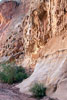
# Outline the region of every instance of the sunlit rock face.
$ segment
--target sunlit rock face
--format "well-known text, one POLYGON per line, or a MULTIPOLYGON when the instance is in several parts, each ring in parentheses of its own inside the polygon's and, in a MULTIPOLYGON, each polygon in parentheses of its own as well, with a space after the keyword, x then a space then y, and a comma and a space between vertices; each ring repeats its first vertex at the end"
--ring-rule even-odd
MULTIPOLYGON (((18 1, 13 1, 5 2, 1 5, 0 5, 2 9, 4 9, 5 5, 9 5, 10 6, 6 6, 6 9, 8 8, 8 10, 3 10, 5 11, 1 10, 2 14, 0 15, 3 16, 2 20, 5 20, 4 23, 7 21, 8 23, 5 28, 5 32, 4 32, 3 28, 2 28, 1 33, 5 33, 5 34, 5 36, 2 36, 0 39, 1 40, 5 40, 6 45, 7 44, 14 46, 12 45, 14 45, 12 41, 11 40, 12 39, 13 39, 14 34, 16 33, 21 34, 19 37, 20 38, 21 38, 20 36, 24 37, 20 40, 24 43, 22 43, 24 48, 24 51, 26 55, 25 56, 25 60, 29 58, 28 57, 30 58, 27 64, 28 67, 28 64, 31 68, 31 66, 35 66, 35 65, 37 61, 40 56, 43 56, 42 52, 41 54, 41 49, 47 44, 49 40, 55 36, 59 36, 63 34, 63 33, 66 34, 67 30, 67 22, 66 24, 67 20, 67 1, 65 0, 64 2, 63 0, 59 1, 61 0, 57 1, 59 0, 54 1, 46 0, 42 1, 44 0, 34 0, 36 1, 32 0, 31 3, 29 0, 25 1, 21 0, 22 3, 18 5, 17 2, 18 1), (5 38, 5 39, 2 38, 6 37, 5 38), (9 12, 8 14, 6 13, 9 12), (30 10, 29 8, 30 6, 30 10), (24 16, 24 20, 23 18, 24 16), (10 38, 11 36, 12 38, 10 38), (7 43, 6 41, 8 41, 7 43), (10 43, 9 41, 11 41, 10 43)), ((21 59, 21 64, 25 66, 26 68, 26 64, 24 60, 23 59, 23 63, 21 59)), ((9 46, 7 46, 8 50, 9 51, 9 46)), ((2 23, 4 21, 1 21, 1 25, 2 23)), ((9 56, 11 54, 8 52, 9 56)), ((4 45, 3 47, 5 47, 5 44, 4 45)), ((16 42, 15 39, 14 42, 16 42)), ((18 37, 18 35, 16 36, 18 37)))
POLYGON ((5 20, 1 13, 0 14, 0 28, 1 26, 4 22, 5 20))
POLYGON ((57 1, 53 0, 55 1, 51 2, 51 13, 52 11, 51 16, 52 20, 51 21, 52 25, 52 29, 53 35, 58 35, 64 31, 66 31, 67 29, 67 0, 63 1, 64 0, 55 0, 57 1), (53 30, 53 28, 54 28, 54 29, 53 30), (57 32, 57 33, 56 34, 56 32, 57 32))
MULTIPOLYGON (((24 61, 23 60, 22 65, 27 66, 27 65, 31 66, 33 64, 35 67, 33 74, 26 80, 17 86, 18 87, 19 87, 21 92, 25 93, 29 93, 30 86, 35 83, 38 82, 42 83, 47 87, 53 87, 61 83, 62 81, 67 79, 67 68, 66 70, 67 62, 67 33, 67 0, 33 0, 31 2, 30 10, 28 14, 23 21, 22 26, 23 24, 23 31, 24 43, 25 51, 26 55, 24 61), (33 63, 34 61, 34 65, 33 63), (25 61, 27 62, 24 62, 25 61)), ((64 98, 60 100, 66 100, 64 98)))
MULTIPOLYGON (((46 44, 47 44, 50 39, 55 36, 59 36, 64 33, 64 35, 67 31, 67 27, 66 29, 67 23, 67 2, 66 0, 62 1, 58 0, 54 1, 46 0, 42 1, 44 0, 37 0, 33 1, 35 0, 29 1, 30 0, 25 1, 21 0, 22 3, 21 3, 18 7, 17 2, 14 1, 14 2, 11 1, 6 3, 7 5, 11 3, 11 4, 10 8, 9 5, 7 8, 9 9, 6 11, 5 9, 3 13, 2 11, 1 17, 2 15, 4 16, 3 21, 6 18, 9 24, 9 30, 8 27, 5 33, 12 34, 16 33, 21 34, 19 37, 22 36, 23 38, 22 40, 24 48, 24 51, 26 55, 25 56, 25 60, 27 60, 29 56, 29 58, 30 58, 27 64, 27 67, 29 64, 30 68, 32 66, 34 67, 37 61, 40 56, 43 56, 43 53, 42 55, 40 51, 45 45, 46 44), (10 18, 11 20, 12 19, 10 24, 9 22, 10 18), (25 16, 24 20, 22 17, 22 16, 25 16), (5 13, 8 12, 9 12, 9 14, 5 13), (30 9, 28 8, 30 7, 30 9), (21 20, 23 19, 23 21, 21 20), (28 10, 29 9, 29 12, 28 10)), ((10 41, 9 37, 12 37, 12 35, 10 36, 7 35, 5 41, 9 40, 10 41)), ((25 66, 26 68, 26 64, 24 60, 23 63, 21 59, 21 64, 25 66)), ((10 45, 14 45, 12 44, 13 43, 9 44, 9 41, 8 44, 10 45)), ((3 39, 3 35, 2 38, 0 39, 3 39)), ((10 54, 9 51, 8 54, 10 54)))
POLYGON ((67 14, 67 10, 66 12, 67 6, 67 1, 65 0, 66 1, 61 0, 63 1, 58 0, 60 1, 56 0, 57 1, 44 0, 46 1, 40 0, 41 1, 37 0, 38 1, 34 0, 36 1, 31 1, 30 12, 30 13, 23 23, 23 27, 24 27, 23 31, 25 38, 26 36, 25 40, 26 48, 28 48, 29 51, 28 45, 29 47, 29 44, 31 48, 33 44, 34 47, 32 48, 35 49, 35 45, 37 45, 37 47, 38 47, 46 43, 48 43, 46 42, 50 39, 49 38, 59 35, 63 34, 63 32, 66 33, 67 29, 67 16, 66 18, 67 14), (35 6, 36 5, 38 6, 35 6))
MULTIPOLYGON (((38 82, 42 83, 47 87, 52 88, 50 87, 54 87, 53 89, 57 88, 58 84, 67 78, 66 75, 67 68, 66 70, 67 62, 67 33, 67 0, 33 0, 31 1, 27 0, 21 1, 23 2, 19 5, 16 4, 16 2, 10 2, 12 1, 5 3, 7 6, 9 2, 10 7, 6 10, 0 14, 1 18, 1 22, 0 23, 5 23, 6 21, 8 22, 7 27, 4 32, 4 30, 2 30, 4 35, 0 38, 1 41, 4 40, 6 41, 4 42, 3 43, 2 45, 0 41, 1 47, 0 54, 1 58, 0 61, 4 62, 5 61, 14 61, 18 64, 21 65, 26 68, 33 68, 34 70, 33 74, 26 80, 17 86, 18 87, 19 87, 21 92, 26 93, 28 94, 29 92, 30 86, 36 82, 38 82), (6 12, 8 11, 9 13, 7 14, 6 12), (30 10, 29 8, 30 6, 30 10)), ((1 8, 3 4, 4 6, 4 2, 1 6, 1 8)), ((2 9, 4 9, 3 7, 2 9)), ((63 100, 62 98, 61 100, 63 100)))
MULTIPOLYGON (((67 30, 66 25, 67 27, 67 10, 66 12, 67 7, 67 3, 66 3, 67 1, 65 0, 66 1, 61 0, 63 1, 58 0, 60 1, 57 0, 55 1, 46 0, 42 1, 44 0, 32 0, 30 5, 30 9, 28 14, 27 15, 24 19, 22 23, 23 33, 24 41, 25 53, 29 55, 25 57, 26 60, 28 56, 30 58, 34 61, 31 62, 34 63, 30 65, 27 62, 27 67, 28 65, 31 67, 33 65, 35 65, 39 57, 43 56, 43 55, 40 51, 48 42, 50 39, 56 36, 66 35, 67 30), (58 11, 59 13, 56 12, 58 11)), ((21 65, 23 65, 25 61, 21 63, 23 64, 21 65)), ((32 60, 28 61, 30 62, 32 60)), ((26 62, 25 65, 26 67, 26 62)))
POLYGON ((66 65, 67 67, 67 58, 66 53, 67 55, 67 50, 60 50, 58 51, 48 55, 45 55, 43 59, 42 59, 37 63, 34 71, 32 75, 26 80, 19 85, 17 86, 19 87, 21 92, 25 93, 29 93, 30 86, 37 82, 43 83, 44 85, 44 86, 48 87, 53 86, 54 87, 56 85, 60 85, 58 84, 62 83, 62 81, 66 79, 66 77, 67 73, 65 73, 67 70, 66 65))
POLYGON ((29 21, 31 25, 28 25, 28 30, 25 30, 30 32, 27 32, 26 32, 28 36, 29 37, 28 33, 29 33, 34 36, 34 39, 36 36, 36 39, 39 43, 46 43, 50 37, 56 36, 62 34, 62 32, 66 32, 67 30, 67 1, 65 0, 66 1, 60 0, 62 1, 58 0, 54 1, 47 0, 43 0, 45 1, 41 0, 40 1, 38 0, 34 0, 36 1, 32 1, 31 4, 30 10, 31 14, 30 15, 30 19, 29 21), (39 42, 38 40, 39 38, 39 42), (36 5, 38 6, 35 6, 36 5), (42 42, 41 41, 42 39, 42 42))

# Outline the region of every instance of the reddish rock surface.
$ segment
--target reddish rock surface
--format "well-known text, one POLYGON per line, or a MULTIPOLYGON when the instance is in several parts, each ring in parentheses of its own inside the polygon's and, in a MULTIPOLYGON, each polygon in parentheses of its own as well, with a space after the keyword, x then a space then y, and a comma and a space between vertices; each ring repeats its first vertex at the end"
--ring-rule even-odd
POLYGON ((5 2, 1 4, 0 5, 0 18, 1 16, 0 21, 0 30, 2 34, 2 31, 1 31, 3 28, 3 26, 4 28, 6 24, 11 20, 13 15, 14 15, 15 11, 18 6, 17 2, 13 2, 11 1, 9 2, 5 2))
MULTIPOLYGON (((13 23, 15 23, 14 27, 16 24, 16 22, 17 24, 19 19, 20 21, 22 17, 23 20, 23 15, 24 17, 27 12, 28 12, 29 6, 29 0, 21 2, 20 4, 15 1, 13 1, 9 0, 11 1, 6 1, 0 4, 0 34, 7 34, 7 32, 11 30, 8 29, 11 28, 13 23), (12 24, 11 25, 11 23, 12 23, 12 24)), ((4 35, 3 37, 5 37, 4 35)), ((13 28, 12 27, 12 29, 13 29, 13 28)), ((9 34, 10 34, 10 33, 9 32, 9 34)), ((2 36, 1 35, 1 37, 2 37, 2 36)), ((1 42, 0 41, 0 43, 1 43, 1 42)))
POLYGON ((15 9, 20 5, 16 3, 18 2, 14 2, 10 1, 11 2, 7 1, 9 2, 4 2, 4 3, 0 5, 0 11, 5 18, 6 19, 11 19, 12 15, 14 14, 15 10, 15 9))
POLYGON ((29 3, 30 0, 25 1, 21 0, 23 1, 19 4, 15 1, 9 0, 11 1, 7 1, 6 3, 6 1, 0 4, 0 55, 1 57, 3 52, 4 53, 4 49, 7 49, 5 52, 7 52, 6 54, 6 56, 8 52, 8 56, 9 55, 13 52, 11 50, 14 48, 13 53, 17 53, 18 51, 16 50, 21 50, 22 51, 23 49, 24 48, 21 49, 20 46, 23 46, 22 40, 20 39, 22 35, 22 31, 19 26, 21 24, 22 26, 22 22, 23 18, 27 13, 29 9, 29 7, 30 1, 29 3), (15 28, 16 28, 18 33, 20 33, 16 35, 15 28), (6 46, 10 45, 10 48, 8 49, 8 47, 6 46), (18 32, 19 30, 20 28, 21 33, 18 32), (8 51, 10 50, 11 52, 9 54, 8 51))

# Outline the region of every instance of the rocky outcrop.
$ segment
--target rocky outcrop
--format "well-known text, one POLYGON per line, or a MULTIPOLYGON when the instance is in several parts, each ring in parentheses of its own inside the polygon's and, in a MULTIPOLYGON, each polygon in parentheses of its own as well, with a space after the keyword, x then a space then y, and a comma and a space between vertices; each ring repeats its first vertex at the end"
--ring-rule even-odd
POLYGON ((20 88, 20 92, 28 94, 30 94, 29 90, 33 84, 37 82, 37 83, 41 83, 44 84, 45 87, 47 87, 47 92, 46 92, 48 96, 55 98, 58 98, 60 100, 66 100, 67 98, 66 92, 67 90, 66 91, 67 85, 66 86, 67 82, 67 58, 66 53, 67 55, 67 50, 60 50, 52 54, 48 55, 47 55, 36 64, 35 69, 32 75, 26 80, 21 83, 22 84, 17 85, 18 88, 20 88))
MULTIPOLYGON (((21 92, 25 93, 29 93, 30 86, 37 82, 43 83, 47 88, 51 88, 53 89, 51 93, 55 91, 57 91, 56 90, 60 84, 61 83, 65 80, 67 80, 67 68, 66 70, 67 62, 67 44, 66 46, 67 40, 67 27, 66 29, 67 21, 67 10, 66 12, 67 6, 67 1, 61 0, 57 0, 51 1, 43 0, 45 1, 39 0, 41 1, 37 0, 38 1, 34 0, 36 1, 32 1, 30 9, 30 12, 28 16, 27 17, 28 19, 23 21, 23 28, 24 26, 23 33, 25 49, 26 56, 27 54, 29 59, 30 56, 30 59, 35 59, 31 61, 31 63, 35 62, 35 69, 33 73, 28 79, 16 86, 19 87, 21 92), (24 23, 25 21, 26 23, 26 24, 24 23), (38 6, 33 6, 36 5, 38 6)), ((54 96, 57 97, 62 100, 66 100, 67 98, 64 94, 59 97, 58 95, 54 96)), ((26 61, 25 66, 27 66, 28 64, 32 65, 33 64, 28 63, 26 61)), ((60 91, 60 95, 61 93, 63 91, 60 91)), ((65 88, 64 91, 66 91, 65 88)))
POLYGON ((0 17, 0 32, 1 30, 7 23, 7 22, 11 20, 14 13, 15 13, 15 9, 18 8, 16 7, 20 5, 18 3, 14 1, 14 2, 11 1, 9 2, 10 1, 2 3, 0 5, 0 14, 1 12, 0 17))
MULTIPOLYGON (((2 2, 0 2, 0 25, 1 23, 0 28, 0 33, 3 33, 3 27, 8 23, 6 22, 11 22, 11 18, 12 19, 16 18, 16 16, 21 18, 21 16, 23 16, 27 13, 29 6, 29 0, 26 2, 27 1, 14 0, 15 1, 11 0, 2 0, 2 2), (2 32, 1 30, 2 28, 2 32), (26 7, 25 8, 25 6, 26 6, 26 7), (22 13, 23 13, 23 14, 22 15, 22 13)), ((15 20, 14 19, 14 21, 15 21, 15 20)), ((5 30, 6 30, 6 29, 5 28, 5 30)))
MULTIPOLYGON (((63 93, 62 95, 58 96, 58 91, 60 91, 60 94, 63 92, 59 89, 64 85, 61 85, 62 82, 65 83, 67 79, 67 67, 66 69, 67 63, 67 23, 67 0, 32 0, 30 4, 29 1, 23 1, 23 3, 22 3, 24 6, 20 5, 18 6, 17 11, 13 16, 11 22, 8 24, 9 26, 3 34, 5 34, 4 36, 2 35, 0 39, 1 41, 3 40, 4 40, 3 44, 2 42, 0 43, 1 45, 0 56, 2 61, 5 59, 12 61, 14 61, 18 64, 22 65, 23 67, 30 68, 30 69, 33 68, 34 70, 33 74, 26 80, 25 80, 16 87, 20 88, 20 90, 22 93, 26 93, 29 94, 29 92, 30 86, 37 82, 43 83, 48 89, 47 90, 47 95, 49 95, 51 97, 56 97, 61 100, 67 100, 66 94, 64 95, 63 93), (31 5, 29 10, 29 5, 28 6, 27 3, 31 5), (27 5, 26 8, 25 8, 25 4, 27 5), (50 90, 50 94, 49 92, 48 90, 50 90), (23 16, 22 14, 23 12, 23 16), (53 94, 54 93, 56 94, 53 94)), ((65 87, 63 87, 64 92, 66 92, 65 87)), ((4 16, 2 19, 2 13, 1 15, 1 19, 4 20, 4 16)), ((1 22, 3 22, 2 20, 1 22)))
MULTIPOLYGON (((56 36, 67 32, 66 25, 67 25, 66 21, 67 23, 67 16, 66 18, 67 14, 67 10, 66 12, 67 6, 67 2, 62 0, 63 1, 58 0, 60 1, 46 1, 46 0, 44 1, 40 0, 42 1, 36 0, 38 1, 32 1, 30 11, 30 19, 29 21, 31 25, 28 25, 28 29, 27 31, 25 27, 25 30, 26 34, 25 36, 29 38, 29 42, 30 41, 34 40, 34 45, 36 40, 37 42, 37 43, 41 45, 41 44, 45 44, 48 40, 50 38, 54 36, 56 36), (37 7, 34 7, 34 5, 37 5, 37 7), (33 35, 33 39, 32 37, 33 35)), ((27 28, 27 25, 26 26, 27 28)), ((27 42, 26 43, 27 45, 27 42)), ((27 46, 26 47, 27 49, 27 46)))
POLYGON ((1 33, 0 40, 0 57, 2 62, 5 61, 9 60, 10 57, 10 61, 12 61, 17 58, 18 58, 20 54, 22 57, 20 58, 23 58, 23 45, 22 30, 21 25, 22 27, 22 22, 23 18, 28 11, 29 7, 29 0, 25 1, 21 1, 21 3, 19 3, 15 0, 15 1, 10 0, 9 2, 9 0, 7 1, 8 0, 4 1, 1 3, 0 4, 0 14, 1 12, 0 17, 1 22, 0 29, 0 35, 1 33))
MULTIPOLYGON (((51 38, 56 37, 61 35, 66 34, 67 30, 66 28, 67 16, 66 18, 67 13, 64 13, 67 11, 64 9, 67 9, 66 5, 67 5, 66 1, 61 0, 63 1, 58 0, 60 1, 48 1, 44 0, 46 1, 40 0, 41 1, 37 0, 38 1, 34 0, 36 1, 31 1, 31 3, 30 10, 28 14, 23 21, 22 25, 23 29, 24 45, 26 56, 28 53, 28 57, 32 59, 33 60, 32 63, 34 62, 33 66, 34 65, 35 65, 38 59, 41 55, 40 51, 42 48, 43 47, 44 47, 46 43, 48 43, 49 40, 51 40, 51 38), (57 11, 58 9, 58 12, 62 12, 60 13, 56 13, 57 11), (57 22, 58 24, 60 20, 60 24, 57 25, 57 22), (61 6, 58 5, 61 4, 61 6), (61 17, 62 15, 62 19, 61 17), (35 6, 36 5, 38 6, 35 6)), ((32 64, 28 65, 30 64, 28 62, 27 65, 32 66, 32 64)), ((27 56, 24 58, 27 59, 27 56)), ((24 64, 23 62, 22 64, 24 64)), ((25 65, 26 67, 26 64, 25 65)))

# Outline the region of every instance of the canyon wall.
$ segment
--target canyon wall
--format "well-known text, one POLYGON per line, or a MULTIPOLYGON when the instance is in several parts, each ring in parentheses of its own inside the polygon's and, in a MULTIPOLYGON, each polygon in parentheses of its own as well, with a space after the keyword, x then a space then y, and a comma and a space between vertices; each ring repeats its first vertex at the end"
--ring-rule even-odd
MULTIPOLYGON (((43 53, 41 53, 41 50, 46 47, 46 45, 52 38, 56 36, 56 37, 59 36, 63 35, 62 37, 64 41, 64 37, 66 36, 67 28, 67 1, 59 0, 54 1, 42 0, 37 0, 33 1, 33 0, 30 2, 29 0, 27 1, 22 1, 22 3, 18 5, 16 1, 8 1, 6 4, 6 2, 0 5, 1 9, 0 10, 1 14, 0 13, 1 19, 1 24, 4 23, 8 22, 8 24, 3 28, 2 29, 0 33, 2 33, 5 35, 1 35, 0 39, 1 51, 1 57, 6 56, 6 58, 9 58, 11 55, 11 59, 15 59, 15 57, 12 57, 12 54, 15 55, 13 54, 17 55, 20 51, 19 51, 16 46, 20 43, 20 49, 22 53, 23 50, 25 56, 23 57, 18 56, 17 61, 15 62, 17 62, 25 67, 29 67, 33 66, 34 67, 38 59, 39 58, 43 56, 43 53), (19 41, 18 39, 21 38, 20 42, 17 44, 15 43, 19 41), (2 9, 6 9, 8 8, 8 10, 4 10, 4 12, 2 9), (27 66, 25 62, 25 61, 27 61, 27 66), (16 48, 16 51, 14 49, 15 46, 16 48), (6 53, 6 49, 7 47, 7 51, 6 53), (7 7, 7 5, 8 5, 10 6, 7 7), (12 53, 11 52, 8 51, 12 51, 12 53), (30 7, 30 9, 28 8, 30 7), (23 18, 24 16, 24 20, 23 18), (5 7, 7 8, 4 8, 5 7), (28 10, 29 9, 29 12, 28 10), (12 42, 13 41, 15 42, 12 42), (22 48, 24 49, 21 49, 22 48)), ((46 53, 46 50, 45 51, 46 53)))
MULTIPOLYGON (((36 0, 28 1, 30 0, 25 1, 22 0, 22 3, 17 6, 17 8, 15 8, 16 6, 16 2, 12 2, 12 8, 5 6, 9 9, 5 11, 9 11, 8 15, 7 13, 4 15, 1 10, 0 13, 0 19, 1 19, 0 23, 6 23, 7 19, 9 19, 10 20, 7 26, 8 27, 1 30, 1 34, 3 34, 0 38, 0 63, 3 62, 10 61, 15 61, 16 63, 17 64, 29 69, 29 72, 33 70, 32 69, 34 70, 33 74, 26 80, 25 80, 20 84, 16 86, 19 88, 22 93, 26 93, 29 94, 29 92, 30 86, 37 82, 43 83, 44 85, 45 86, 52 91, 51 93, 57 92, 55 91, 58 90, 58 86, 62 85, 60 84, 66 82, 67 78, 66 76, 67 74, 67 67, 66 69, 67 63, 67 0, 36 0), (15 14, 14 12, 15 10, 15 14), (51 90, 52 89, 54 90, 51 90)), ((64 99, 64 94, 60 96, 61 97, 54 95, 57 97, 62 100, 66 100, 67 100, 66 96, 65 97, 66 99, 64 99)), ((0 6, 2 9, 2 3, 0 6)), ((63 86, 64 91, 66 91, 64 87, 63 86)), ((60 95, 61 93, 63 91, 60 91, 60 95)), ((5 1, 6 5, 8 4, 5 1)), ((50 94, 48 93, 47 93, 48 95, 50 94)), ((10 3, 9 1, 8 3, 10 3)))
MULTIPOLYGON (((66 74, 67 76, 67 67, 66 69, 67 63, 67 0, 39 0, 32 0, 30 8, 29 13, 22 23, 24 28, 23 29, 24 44, 25 54, 26 54, 25 57, 24 61, 22 63, 25 67, 29 65, 30 66, 34 66, 35 68, 33 73, 28 79, 23 81, 21 84, 17 85, 17 87, 21 89, 19 90, 23 93, 25 93, 30 94, 29 90, 31 85, 32 85, 37 82, 42 83, 49 89, 53 89, 51 93, 49 94, 52 95, 56 90, 58 91, 58 87, 61 86, 62 82, 63 84, 65 83, 67 79, 66 74)), ((65 89, 67 86, 65 88, 63 87, 64 92, 62 96, 61 94, 62 92, 60 89, 60 97, 59 95, 53 95, 56 97, 61 100, 66 100, 67 98, 66 94, 64 94, 66 90, 65 89)), ((58 92, 56 93, 58 94, 58 92)), ((48 94, 50 93, 46 93, 48 94)))
POLYGON ((0 4, 0 32, 2 28, 3 29, 4 26, 11 20, 13 15, 15 12, 16 7, 18 6, 17 2, 13 2, 12 1, 8 2, 7 3, 5 2, 0 4))
MULTIPOLYGON (((11 19, 11 21, 8 21, 8 23, 3 32, 3 28, 2 27, 1 33, 6 34, 2 36, 0 38, 1 43, 0 41, 1 48, 0 53, 3 58, 4 54, 7 60, 9 58, 14 60, 16 59, 16 63, 17 63, 24 66, 25 67, 30 67, 34 68, 38 60, 38 58, 42 57, 45 54, 41 53, 41 50, 46 47, 46 45, 52 38, 56 36, 56 37, 58 36, 65 35, 61 37, 63 38, 63 41, 66 35, 67 29, 67 1, 59 0, 54 1, 42 0, 32 0, 31 2, 28 0, 26 1, 22 1, 22 3, 16 7, 17 6, 16 1, 12 2, 12 1, 5 3, 1 4, 1 12, 2 22, 11 19), (2 8, 4 4, 6 5, 6 9, 7 9, 7 5, 11 4, 12 6, 12 8, 8 6, 8 10, 4 10, 3 12, 2 8), (18 44, 20 43, 21 44, 18 51, 18 44), (21 38, 20 42, 19 43, 18 41, 19 38, 21 38), (18 54, 17 60, 15 57, 17 54, 18 54), (21 56, 21 54, 23 51, 24 53, 21 56), (12 55, 15 55, 14 58, 12 55), (8 13, 4 12, 7 11, 8 13), (7 52, 6 50, 7 47, 7 52), (30 9, 28 8, 30 7, 30 9), (4 14, 4 18, 3 16, 4 14), (24 20, 23 18, 24 16, 24 20), (29 9, 29 12, 28 10, 29 9), (1 41, 2 40, 4 41, 1 41), (15 42, 12 42, 13 41, 15 42), (16 43, 17 41, 17 44, 16 43), (12 52, 9 52, 10 51, 12 52), (26 62, 28 63, 25 63, 26 62)), ((60 47, 59 48, 60 50, 60 47)), ((46 50, 45 51, 46 53, 46 50)))
MULTIPOLYGON (((12 56, 15 54, 16 56, 16 53, 23 51, 23 47, 21 46, 22 49, 19 51, 20 50, 16 50, 18 49, 19 39, 20 38, 22 39, 22 33, 21 28, 22 30, 21 25, 22 27, 22 21, 27 12, 28 12, 29 8, 29 4, 30 4, 29 0, 25 1, 21 1, 21 3, 19 3, 16 1, 9 0, 11 1, 7 0, 5 2, 4 0, 1 4, 0 2, 0 60, 1 62, 5 60, 3 59, 8 60, 9 60, 10 57, 13 57, 10 59, 14 58, 15 59, 17 58, 12 56), (19 35, 20 33, 21 35, 19 35), (15 39, 16 37, 16 41, 15 39), (19 34, 16 34, 17 33, 19 34)), ((20 40, 21 42, 20 43, 22 44, 22 41, 20 40)))
MULTIPOLYGON (((22 23, 23 30, 24 44, 24 48, 26 56, 25 57, 24 62, 22 62, 22 65, 26 66, 24 67, 28 66, 29 65, 30 67, 35 65, 38 59, 39 58, 43 56, 43 53, 41 53, 41 49, 43 50, 42 48, 46 47, 46 46, 48 42, 49 41, 54 37, 61 36, 64 38, 66 36, 67 30, 66 25, 67 27, 67 1, 65 0, 64 2, 63 0, 59 1, 61 0, 57 1, 59 0, 54 1, 56 0, 52 1, 44 0, 44 1, 42 0, 38 1, 40 0, 36 0, 34 1, 32 0, 30 5, 30 9, 27 16, 24 19, 22 23), (27 65, 26 65, 25 61, 27 61, 27 65), (63 36, 61 35, 65 35, 63 36)), ((61 45, 62 47, 62 44, 61 45)), ((60 50, 60 47, 59 48, 60 50)), ((46 50, 45 51, 46 53, 46 50)))

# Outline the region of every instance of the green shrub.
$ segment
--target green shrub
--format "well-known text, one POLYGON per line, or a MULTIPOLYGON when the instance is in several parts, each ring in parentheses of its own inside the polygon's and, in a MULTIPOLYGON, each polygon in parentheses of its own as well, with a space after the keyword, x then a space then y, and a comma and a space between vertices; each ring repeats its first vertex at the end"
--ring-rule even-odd
POLYGON ((42 85, 44 84, 40 84, 36 83, 32 86, 34 87, 31 87, 30 92, 32 92, 32 94, 34 97, 41 98, 45 96, 46 96, 46 88, 42 85))
POLYGON ((3 64, 1 65, 2 67, 2 71, 0 71, 0 80, 5 83, 11 84, 20 82, 27 78, 28 77, 25 71, 25 69, 20 66, 16 66, 15 64, 3 64))
POLYGON ((22 79, 22 81, 27 78, 27 74, 25 73, 20 72, 16 74, 14 78, 14 83, 21 82, 22 79))

